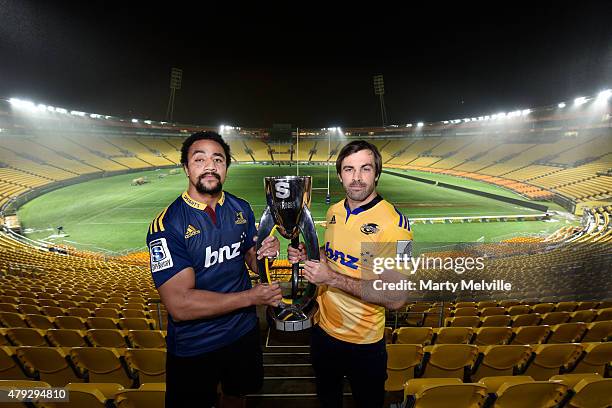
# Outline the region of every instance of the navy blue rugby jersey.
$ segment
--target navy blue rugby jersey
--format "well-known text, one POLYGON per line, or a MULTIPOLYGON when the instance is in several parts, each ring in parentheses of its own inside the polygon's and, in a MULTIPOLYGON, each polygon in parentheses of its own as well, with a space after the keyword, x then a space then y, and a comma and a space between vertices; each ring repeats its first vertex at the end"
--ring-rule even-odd
MULTIPOLYGON (((193 267, 195 274, 195 289, 227 293, 244 291, 252 288, 245 262, 244 254, 255 245, 253 238, 256 234, 255 219, 249 203, 229 193, 223 192, 214 212, 203 203, 196 201, 185 192, 159 214, 150 225, 147 237, 147 243, 150 254, 150 266, 153 279, 157 288, 187 267, 193 267)), ((192 356, 217 349, 233 342, 253 328, 257 321, 255 306, 234 311, 219 317, 188 321, 174 322, 170 314, 168 321, 167 348, 170 353, 179 356, 192 356)))

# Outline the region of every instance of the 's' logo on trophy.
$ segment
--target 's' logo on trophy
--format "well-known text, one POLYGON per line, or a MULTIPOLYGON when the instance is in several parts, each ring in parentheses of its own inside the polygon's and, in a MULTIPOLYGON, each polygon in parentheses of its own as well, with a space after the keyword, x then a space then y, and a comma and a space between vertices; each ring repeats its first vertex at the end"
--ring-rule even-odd
MULTIPOLYGON (((314 223, 309 209, 311 194, 311 176, 282 176, 280 177, 266 177, 264 181, 267 203, 260 222, 258 232, 257 251, 259 249, 264 238, 277 231, 285 238, 291 240, 291 245, 297 249, 302 234, 308 258, 314 260, 319 260, 319 246, 314 223)), ((283 299, 279 307, 268 307, 267 314, 268 320, 277 329, 283 331, 298 331, 312 327, 312 318, 316 310, 316 286, 310 283, 300 286, 299 263, 292 266, 290 297, 283 299)), ((271 282, 270 271, 267 258, 257 261, 261 282, 271 282)))

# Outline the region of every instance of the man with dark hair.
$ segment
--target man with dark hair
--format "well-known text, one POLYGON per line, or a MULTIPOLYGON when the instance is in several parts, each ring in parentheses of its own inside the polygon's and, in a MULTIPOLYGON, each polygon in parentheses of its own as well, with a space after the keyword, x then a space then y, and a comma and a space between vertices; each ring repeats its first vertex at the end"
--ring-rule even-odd
POLYGON ((220 135, 213 132, 200 132, 192 135, 184 141, 181 151, 181 162, 189 183, 186 191, 158 215, 150 225, 147 238, 152 276, 161 298, 169 313, 167 333, 166 390, 166 407, 191 406, 191 400, 196 399, 200 407, 213 407, 217 398, 217 387, 220 382, 224 393, 220 406, 245 406, 244 394, 256 392, 263 382, 263 366, 258 323, 255 311, 255 305, 277 305, 282 297, 279 284, 259 284, 252 288, 245 262, 256 273, 258 258, 278 256, 279 243, 276 237, 266 237, 259 252, 255 251, 256 230, 254 214, 248 202, 222 190, 231 159, 230 148, 220 135))
MULTIPOLYGON (((377 193, 376 189, 382 170, 382 158, 376 146, 364 141, 353 141, 342 148, 336 162, 337 175, 346 192, 346 198, 330 207, 326 217, 325 245, 321 249, 321 262, 305 261, 304 276, 311 282, 318 285, 318 297, 319 311, 312 331, 311 348, 312 363, 315 371, 318 397, 323 408, 342 408, 344 376, 349 380, 355 402, 358 407, 371 408, 382 407, 384 403, 387 357, 384 337, 385 317, 385 308, 398 309, 406 303, 406 292, 392 294, 375 290, 374 278, 398 282, 397 274, 376 276, 372 274, 371 264, 373 257, 390 258, 404 252, 407 243, 411 242, 412 236, 407 218, 377 193)), ((289 261, 293 263, 306 260, 305 247, 301 243, 298 249, 288 248, 289 261)))

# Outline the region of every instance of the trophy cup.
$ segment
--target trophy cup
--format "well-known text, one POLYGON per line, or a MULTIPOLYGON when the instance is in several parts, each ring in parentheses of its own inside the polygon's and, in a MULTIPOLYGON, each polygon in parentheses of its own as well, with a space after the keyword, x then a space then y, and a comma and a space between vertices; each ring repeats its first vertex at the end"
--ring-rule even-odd
MULTIPOLYGON (((279 177, 265 177, 264 183, 267 201, 267 206, 260 221, 258 232, 257 251, 261 246, 261 242, 277 230, 285 238, 291 240, 291 246, 297 249, 300 241, 299 236, 301 231, 303 236, 308 258, 312 260, 319 260, 319 246, 314 223, 309 209, 311 194, 311 176, 281 176, 279 177)), ((312 318, 317 309, 316 300, 316 286, 310 283, 300 291, 299 282, 299 264, 292 264, 291 286, 291 298, 284 298, 278 307, 267 307, 267 318, 270 324, 280 331, 298 331, 306 329, 312 326, 312 318)), ((261 282, 271 282, 268 258, 258 260, 258 266, 261 282)))

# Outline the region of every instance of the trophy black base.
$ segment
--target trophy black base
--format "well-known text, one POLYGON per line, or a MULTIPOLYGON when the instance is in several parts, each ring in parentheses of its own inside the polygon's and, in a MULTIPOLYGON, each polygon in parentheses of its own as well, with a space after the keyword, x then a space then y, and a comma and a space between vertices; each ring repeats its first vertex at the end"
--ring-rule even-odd
POLYGON ((314 325, 314 316, 319 307, 313 307, 307 315, 300 319, 296 320, 285 320, 278 318, 279 314, 275 309, 279 308, 268 307, 266 311, 266 318, 269 325, 277 330, 287 332, 294 332, 309 329, 314 325))

